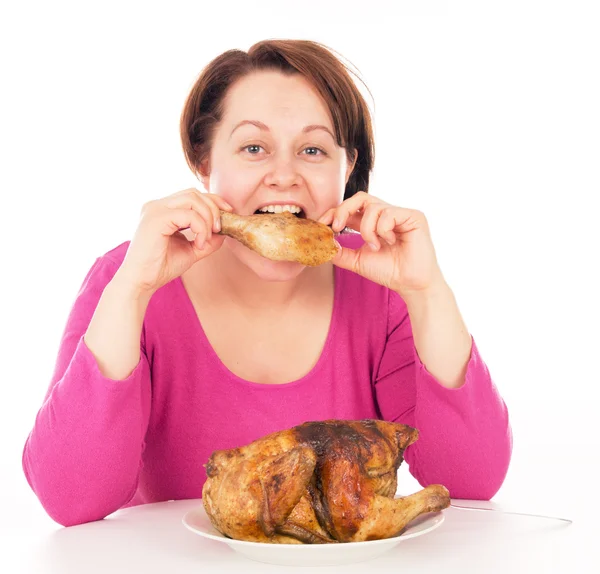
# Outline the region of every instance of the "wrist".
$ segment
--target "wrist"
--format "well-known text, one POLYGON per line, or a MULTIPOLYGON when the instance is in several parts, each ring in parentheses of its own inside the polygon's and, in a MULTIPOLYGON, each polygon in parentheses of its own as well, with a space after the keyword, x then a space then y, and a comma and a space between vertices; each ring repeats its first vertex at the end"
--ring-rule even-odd
POLYGON ((405 302, 409 308, 414 305, 420 305, 432 301, 450 297, 453 298, 453 294, 449 286, 446 282, 444 278, 441 276, 426 287, 418 289, 399 289, 395 290, 405 302))
POLYGON ((125 269, 122 267, 118 269, 113 278, 107 286, 111 292, 115 295, 137 303, 147 304, 154 293, 153 289, 145 288, 137 283, 130 277, 125 269))

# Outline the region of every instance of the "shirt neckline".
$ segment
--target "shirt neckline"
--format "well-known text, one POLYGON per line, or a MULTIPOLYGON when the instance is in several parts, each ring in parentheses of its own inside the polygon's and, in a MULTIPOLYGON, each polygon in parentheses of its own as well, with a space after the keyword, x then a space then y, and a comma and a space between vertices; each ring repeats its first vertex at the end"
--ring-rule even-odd
POLYGON ((260 383, 242 378, 231 371, 222 361, 211 344, 206 334, 181 277, 177 277, 175 281, 177 287, 180 291, 188 310, 192 314, 203 348, 206 348, 209 355, 208 359, 217 365, 227 378, 247 387, 266 390, 295 388, 310 380, 321 370, 329 355, 336 330, 340 305, 340 284, 341 274, 339 268, 334 265, 334 296, 332 312, 327 335, 319 357, 315 364, 305 375, 295 380, 284 383, 274 384, 260 383))

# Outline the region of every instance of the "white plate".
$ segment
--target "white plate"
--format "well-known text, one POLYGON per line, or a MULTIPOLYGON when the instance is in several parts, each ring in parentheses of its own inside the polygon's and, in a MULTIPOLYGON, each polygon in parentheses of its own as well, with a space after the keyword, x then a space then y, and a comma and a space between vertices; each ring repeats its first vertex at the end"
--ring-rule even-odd
POLYGON ((352 542, 340 544, 273 544, 235 540, 226 537, 214 528, 201 503, 200 506, 186 513, 182 523, 191 531, 205 538, 227 544, 230 548, 252 560, 265 563, 288 566, 329 566, 356 563, 377 557, 404 541, 430 532, 443 523, 444 517, 441 512, 424 514, 418 517, 409 524, 401 535, 387 539, 362 542, 352 542))

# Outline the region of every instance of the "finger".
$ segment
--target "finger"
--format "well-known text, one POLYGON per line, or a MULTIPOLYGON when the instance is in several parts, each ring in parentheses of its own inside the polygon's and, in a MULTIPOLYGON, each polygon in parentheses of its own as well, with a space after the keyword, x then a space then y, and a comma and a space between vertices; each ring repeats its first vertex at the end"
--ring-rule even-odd
POLYGON ((212 228, 215 233, 219 233, 221 230, 221 210, 228 212, 233 212, 233 207, 225 200, 217 194, 205 193, 200 195, 201 199, 207 203, 213 213, 214 221, 212 228))
POLYGON ((374 252, 380 249, 381 245, 379 238, 376 231, 379 219, 381 214, 385 208, 385 206, 380 204, 371 204, 366 208, 360 224, 360 234, 374 252))
POLYGON ((206 194, 202 194, 203 196, 211 199, 220 209, 224 211, 233 212, 234 209, 227 201, 217 194, 208 193, 206 194))
POLYGON ((168 200, 174 198, 187 195, 191 193, 199 194, 203 193, 196 188, 186 188, 188 189, 181 190, 163 198, 164 199, 168 200))
POLYGON ((364 209, 364 207, 373 200, 365 192, 358 192, 350 198, 342 203, 337 207, 332 225, 332 229, 335 231, 340 231, 347 226, 351 227, 352 224, 356 224, 356 220, 349 222, 349 218, 364 209))
MULTIPOLYGON (((203 200, 198 194, 192 191, 186 194, 176 196, 171 198, 166 202, 166 206, 171 209, 188 209, 194 211, 204 218, 207 224, 207 228, 212 234, 212 229, 214 228, 215 216, 208 202, 203 200)), ((217 209, 216 212, 217 216, 220 220, 220 216, 217 209)))
POLYGON ((398 240, 394 231, 397 225, 393 210, 389 209, 384 209, 379 218, 377 224, 377 230, 376 228, 377 235, 385 239, 388 244, 392 245, 398 240))
POLYGON ((360 268, 361 251, 340 246, 339 250, 332 260, 333 264, 344 269, 357 273, 360 268))
POLYGON ((234 209, 227 201, 217 194, 205 192, 201 192, 195 188, 187 188, 189 189, 182 190, 164 198, 168 202, 173 200, 178 201, 182 197, 190 195, 203 199, 208 198, 216 204, 220 210, 232 212, 234 209))
POLYGON ((221 211, 233 212, 233 207, 225 200, 217 194, 207 193, 200 193, 199 196, 209 207, 213 213, 214 221, 212 229, 215 233, 219 233, 221 230, 221 211))
POLYGON ((221 228, 221 215, 220 210, 218 206, 214 200, 207 194, 202 194, 204 195, 200 195, 200 200, 210 209, 212 216, 212 230, 216 233, 220 232, 221 228))
POLYGON ((398 207, 391 207, 389 209, 394 219, 394 229, 396 233, 407 233, 420 228, 428 229, 426 217, 423 213, 417 210, 398 207))
POLYGON ((213 234, 211 238, 202 243, 196 240, 198 236, 196 238, 191 244, 198 259, 201 259, 214 252, 219 249, 225 240, 226 236, 218 234, 213 234))
POLYGON ((189 228, 195 235, 194 242, 197 248, 202 248, 207 239, 210 239, 210 230, 205 219, 194 210, 184 208, 178 209, 172 209, 166 208, 162 214, 164 225, 161 231, 164 235, 172 235, 178 231, 189 228))
POLYGON ((187 194, 195 190, 198 191, 194 188, 186 188, 188 189, 180 190, 178 191, 165 197, 164 199, 169 199, 183 195, 187 194))
POLYGON ((333 221, 335 212, 336 212, 336 208, 332 208, 328 210, 319 218, 318 222, 323 224, 326 225, 331 225, 333 221))

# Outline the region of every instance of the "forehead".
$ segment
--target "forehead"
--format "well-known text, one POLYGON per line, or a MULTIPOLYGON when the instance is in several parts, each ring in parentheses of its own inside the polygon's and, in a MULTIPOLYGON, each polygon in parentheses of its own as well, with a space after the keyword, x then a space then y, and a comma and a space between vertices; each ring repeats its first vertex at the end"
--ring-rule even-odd
POLYGON ((296 121, 303 125, 312 124, 323 124, 334 130, 329 111, 326 104, 309 82, 301 74, 285 75, 276 71, 262 71, 253 73, 240 79, 230 88, 224 101, 223 123, 234 124, 243 120, 258 120, 268 124, 279 120, 296 121))

